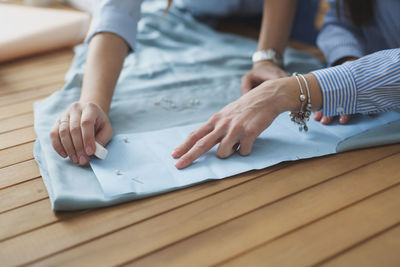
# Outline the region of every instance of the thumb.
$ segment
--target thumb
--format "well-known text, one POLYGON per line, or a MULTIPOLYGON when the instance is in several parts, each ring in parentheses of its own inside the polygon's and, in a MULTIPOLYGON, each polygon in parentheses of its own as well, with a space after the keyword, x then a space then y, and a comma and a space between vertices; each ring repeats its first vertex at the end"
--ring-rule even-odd
POLYGON ((252 89, 252 76, 251 74, 247 74, 243 76, 241 82, 241 91, 243 95, 252 89))

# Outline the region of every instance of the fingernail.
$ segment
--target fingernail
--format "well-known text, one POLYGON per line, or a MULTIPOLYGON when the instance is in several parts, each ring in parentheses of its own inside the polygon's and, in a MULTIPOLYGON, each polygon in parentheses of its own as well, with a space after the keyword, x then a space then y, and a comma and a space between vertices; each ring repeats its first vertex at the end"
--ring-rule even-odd
POLYGON ((86 150, 87 155, 91 155, 93 152, 93 150, 91 146, 87 146, 85 150, 86 150))
POLYGON ((178 153, 178 149, 177 148, 173 150, 171 154, 172 157, 176 157, 178 153))
POLYGON ((62 151, 61 153, 60 151, 60 155, 64 158, 68 157, 67 156, 66 152, 62 151))
POLYGON ((179 162, 176 162, 175 166, 177 169, 181 169, 182 168, 182 164, 181 161, 177 161, 179 162))
POLYGON ((80 156, 79 160, 79 164, 81 165, 85 165, 86 161, 86 158, 84 156, 80 156))
POLYGON ((70 156, 70 157, 73 163, 76 163, 74 164, 78 163, 78 159, 76 155, 74 155, 70 156))

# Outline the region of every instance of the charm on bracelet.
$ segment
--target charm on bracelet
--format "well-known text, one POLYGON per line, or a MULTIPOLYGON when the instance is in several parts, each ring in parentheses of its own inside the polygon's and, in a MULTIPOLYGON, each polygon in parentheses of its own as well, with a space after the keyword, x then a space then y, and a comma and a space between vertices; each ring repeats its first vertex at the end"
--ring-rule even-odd
POLYGON ((300 132, 304 130, 307 133, 308 129, 307 123, 311 114, 312 110, 311 99, 309 87, 307 81, 303 75, 297 73, 293 73, 293 75, 296 79, 299 85, 300 93, 300 97, 299 97, 301 104, 300 110, 296 112, 293 111, 289 113, 291 120, 295 123, 299 125, 299 130, 300 132), (308 97, 304 94, 303 87, 299 77, 301 77, 305 84, 308 97), (308 100, 306 105, 305 106, 306 100, 308 100))

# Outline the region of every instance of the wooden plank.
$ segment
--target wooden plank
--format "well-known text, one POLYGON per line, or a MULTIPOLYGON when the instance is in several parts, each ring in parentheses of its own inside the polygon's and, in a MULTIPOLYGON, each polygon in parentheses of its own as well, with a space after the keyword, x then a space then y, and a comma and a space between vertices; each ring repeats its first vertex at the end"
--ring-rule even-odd
POLYGON ((32 127, 28 127, 1 134, 0 135, 0 150, 26 143, 31 142, 36 140, 36 135, 33 126, 32 127))
POLYGON ((64 75, 67 71, 71 64, 69 60, 65 61, 58 61, 51 64, 44 65, 39 68, 30 68, 23 70, 23 71, 19 69, 18 71, 10 72, 6 75, 2 75, 2 72, 0 71, 1 78, 0 81, 0 86, 5 87, 12 84, 15 85, 21 84, 23 82, 32 81, 33 79, 37 79, 41 77, 45 77, 49 75, 64 75))
POLYGON ((2 89, 0 92, 0 96, 11 94, 19 92, 23 92, 29 90, 34 89, 38 87, 48 86, 53 84, 62 82, 64 77, 64 73, 54 73, 56 74, 46 75, 41 76, 43 77, 38 77, 32 80, 24 81, 21 82, 17 84, 8 84, 2 87, 2 89))
POLYGON ((59 213, 54 213, 51 209, 51 207, 49 199, 44 199, 20 208, 11 210, 5 213, 0 213, 0 229, 7 229, 7 231, 0 231, 0 242, 25 232, 31 231, 37 228, 45 226, 61 220, 65 220, 80 215, 88 211, 67 212, 59 213))
POLYGON ((34 143, 32 142, 33 143, 29 143, 2 150, 0 150, 0 168, 6 167, 14 164, 33 159, 33 147, 34 143))
POLYGON ((380 235, 334 258, 330 261, 324 263, 320 266, 328 267, 351 266, 376 267, 377 266, 398 266, 400 262, 400 224, 395 227, 391 228, 380 235))
MULTIPOLYGON (((144 200, 135 201, 131 203, 127 203, 118 207, 113 207, 108 209, 94 210, 86 211, 89 213, 98 213, 105 214, 105 219, 111 216, 118 217, 118 214, 123 214, 126 212, 149 212, 148 216, 152 216, 154 212, 163 212, 166 207, 163 203, 167 201, 171 202, 166 206, 173 204, 179 205, 185 203, 181 203, 182 199, 189 202, 191 198, 196 199, 215 193, 244 182, 257 176, 260 172, 249 172, 245 177, 238 179, 233 178, 228 180, 213 182, 186 189, 144 200), (150 207, 156 207, 156 210, 148 210, 150 207)), ((22 208, 13 210, 2 214, 0 214, 0 221, 2 221, 11 228, 8 233, 3 234, 6 236, 16 235, 44 226, 43 221, 47 224, 57 222, 60 218, 63 219, 67 216, 72 217, 76 214, 82 214, 79 212, 57 212, 57 219, 49 208, 43 211, 44 207, 49 207, 50 202, 48 200, 44 200, 33 203, 22 208), (40 208, 41 212, 29 214, 30 220, 27 220, 22 224, 15 225, 12 223, 17 215, 25 217, 25 211, 34 210, 39 210, 40 208), (48 205, 41 202, 45 201, 48 205)), ((272 171, 283 166, 281 165, 262 172, 272 171)), ((96 215, 88 215, 89 217, 96 216, 100 216, 100 214, 96 215)))
POLYGON ((41 97, 45 97, 60 89, 63 86, 64 82, 60 81, 48 86, 40 87, 29 90, 23 92, 19 92, 2 96, 0 96, 0 106, 4 106, 14 104, 19 102, 26 101, 31 99, 35 99, 41 97))
POLYGON ((0 200, 1 198, 0 207, 0 213, 37 201, 44 198, 48 197, 48 195, 44 184, 41 178, 39 177, 28 182, 15 185, 15 186, 10 187, 0 190, 0 200))
POLYGON ((208 266, 215 265, 237 255, 250 250, 268 241, 269 242, 285 234, 327 215, 343 208, 384 189, 400 183, 400 166, 395 163, 400 161, 400 153, 393 156, 346 174, 288 198, 245 215, 172 245, 162 250, 147 255, 137 261, 131 262, 130 266, 190 266, 193 261, 202 266, 208 266))
POLYGON ((28 127, 33 125, 33 113, 26 113, 28 114, 24 114, 13 117, 8 119, 0 120, 0 133, 10 132, 11 131, 22 128, 28 127))
POLYGON ((74 55, 73 49, 69 48, 65 48, 63 49, 49 52, 27 57, 20 59, 18 59, 0 64, 0 75, 5 75, 13 73, 23 72, 30 69, 39 68, 49 65, 56 64, 62 61, 71 61, 74 55))
MULTIPOLYGON (((56 223, 51 225, 6 241, 0 254, 7 255, 7 264, 12 265, 24 264, 61 251, 65 251, 47 260, 56 262, 75 261, 84 265, 88 261, 92 264, 114 264, 142 256, 166 245, 234 218, 289 195, 333 178, 341 174, 374 161, 382 157, 382 153, 388 156, 388 150, 394 149, 394 153, 398 152, 399 146, 393 146, 382 150, 373 149, 296 162, 285 168, 249 181, 239 186, 232 187, 219 193, 215 193, 194 202, 193 194, 182 197, 178 195, 168 194, 171 198, 155 205, 148 206, 145 210, 136 208, 137 202, 125 209, 113 209, 108 212, 96 212, 70 220, 67 225, 62 223, 56 223), (93 257, 100 252, 105 254, 98 263, 93 257), (15 254, 17 247, 19 254, 15 254), (96 223, 101 220, 101 224, 96 223)), ((143 204, 152 202, 147 199, 143 204)), ((231 182, 230 178, 222 182, 231 182)))
POLYGON ((26 101, 21 102, 16 104, 0 107, 0 120, 2 120, 10 118, 28 113, 32 113, 33 111, 33 104, 37 101, 38 101, 44 98, 40 98, 36 99, 33 99, 26 101))
POLYGON ((38 178, 40 175, 39 169, 36 162, 33 160, 29 160, 24 162, 18 163, 4 168, 0 168, 0 189, 24 182, 30 180, 34 178, 38 178))
MULTIPOLYGON (((120 228, 135 222, 140 221, 166 211, 202 198, 214 193, 219 192, 253 179, 258 176, 261 171, 242 174, 240 178, 234 178, 226 180, 207 183, 170 193, 143 200, 140 200, 115 207, 94 210, 82 216, 72 219, 67 222, 59 222, 16 237, 2 242, 1 246, 6 249, 11 249, 15 243, 22 244, 21 249, 29 249, 29 244, 24 245, 17 240, 25 239, 30 236, 39 236, 39 243, 41 238, 52 239, 51 243, 43 244, 44 252, 58 251, 60 247, 73 244, 78 241, 91 239, 96 237, 105 230, 101 225, 105 226, 108 225, 107 229, 111 229, 120 228), (59 232, 53 238, 42 234, 50 230, 59 232), (88 229, 82 232, 81 229, 88 229), (64 236, 61 240, 58 238, 64 236), (46 244, 52 244, 50 247, 46 244), (97 223, 102 220, 101 224, 97 223)), ((43 252, 38 255, 29 254, 29 251, 24 251, 25 262, 27 257, 36 259, 43 256, 43 252)), ((27 224, 23 230, 32 229, 32 224, 37 226, 35 217, 30 219, 29 229, 27 224)), ((285 166, 285 164, 267 169, 260 173, 270 172, 285 166)), ((13 253, 15 257, 9 258, 15 262, 22 261, 17 257, 15 250, 13 253)), ((5 250, 0 250, 0 258, 4 258, 5 250)), ((2 217, 2 220, 10 221, 9 217, 2 217)), ((5 215, 9 214, 10 212, 5 213, 5 215)))
POLYGON ((334 214, 294 232, 266 244, 245 254, 226 262, 226 266, 311 266, 342 251, 363 240, 400 222, 400 184, 380 194, 376 195, 357 204, 334 214))

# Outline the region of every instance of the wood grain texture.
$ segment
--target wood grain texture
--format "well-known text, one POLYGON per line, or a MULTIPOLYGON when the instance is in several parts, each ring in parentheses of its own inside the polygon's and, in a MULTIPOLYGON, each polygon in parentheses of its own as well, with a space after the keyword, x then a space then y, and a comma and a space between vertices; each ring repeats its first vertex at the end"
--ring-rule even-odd
POLYGON ((368 240, 359 244, 353 248, 343 253, 318 266, 330 267, 351 266, 373 267, 380 266, 398 266, 400 262, 400 222, 394 227, 389 228, 368 240))
POLYGON ((40 177, 24 183, 18 184, 12 187, 8 187, 4 189, 0 190, 0 199, 2 200, 0 203, 0 213, 34 202, 44 198, 47 198, 48 196, 46 189, 43 182, 40 177))
POLYGON ((37 98, 25 101, 18 103, 0 107, 0 121, 6 119, 12 118, 12 117, 21 115, 34 112, 33 111, 33 104, 37 101, 38 101, 44 98, 43 97, 37 98))
POLYGON ((64 220, 81 215, 87 211, 72 212, 54 213, 51 209, 50 199, 46 198, 41 200, 33 202, 20 208, 10 210, 7 212, 0 214, 0 229, 7 229, 7 231, 0 231, 0 242, 5 240, 36 229, 47 226, 51 224, 59 221, 64 220))
POLYGON ((0 96, 0 106, 5 106, 25 101, 32 99, 35 99, 48 96, 52 93, 57 89, 62 87, 63 83, 58 81, 53 84, 41 87, 33 88, 29 90, 23 92, 19 92, 2 96, 0 96))
POLYGON ((0 151, 0 168, 6 167, 15 164, 29 160, 33 159, 33 149, 34 143, 33 142, 29 143, 28 143, 1 150, 0 151))
POLYGON ((374 195, 367 199, 348 208, 333 214, 323 219, 296 231, 264 245, 245 254, 226 262, 226 266, 306 266, 310 266, 318 263, 326 258, 336 254, 361 241, 367 239, 377 233, 391 227, 400 221, 400 184, 377 195, 374 195))
POLYGON ((0 168, 0 190, 7 187, 39 177, 40 175, 39 169, 36 162, 33 160, 29 160, 27 161, 21 162, 4 168, 0 168))
POLYGON ((32 126, 33 126, 33 113, 25 113, 27 114, 18 115, 14 117, 8 119, 0 120, 0 134, 27 127, 32 126))
POLYGON ((36 135, 34 130, 33 127, 28 127, 26 128, 18 129, 11 132, 0 134, 0 150, 3 149, 15 146, 26 143, 31 142, 36 140, 36 135))
POLYGON ((201 233, 183 241, 169 246, 163 250, 148 255, 140 260, 132 262, 130 266, 162 266, 167 263, 171 266, 189 266, 193 261, 203 266, 210 266, 228 260, 231 254, 237 255, 251 250, 261 244, 272 241, 303 226, 311 223, 380 191, 400 183, 400 167, 394 164, 400 160, 400 153, 371 164, 366 167, 353 171, 315 187, 305 190, 273 204, 265 206, 250 213, 201 233), (399 175, 390 175, 398 171, 399 175), (365 176, 366 173, 375 175, 365 176), (182 256, 176 258, 178 254, 182 256), (387 168, 390 164, 391 168, 387 168))

